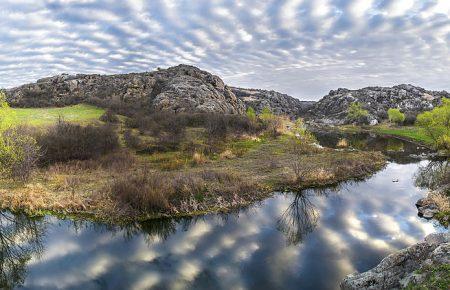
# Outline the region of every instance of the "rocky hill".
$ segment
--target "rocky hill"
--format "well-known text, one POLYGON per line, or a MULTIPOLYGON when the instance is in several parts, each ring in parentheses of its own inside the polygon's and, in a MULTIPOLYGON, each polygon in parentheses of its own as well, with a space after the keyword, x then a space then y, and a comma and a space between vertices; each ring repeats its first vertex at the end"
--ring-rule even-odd
POLYGON ((195 67, 186 65, 181 65, 151 72, 111 75, 70 75, 64 74, 39 80, 35 83, 28 84, 15 88, 6 91, 8 100, 12 106, 24 107, 62 106, 84 102, 91 102, 105 104, 122 103, 132 105, 136 107, 145 107, 158 111, 163 110, 177 112, 211 112, 235 114, 242 114, 246 110, 244 103, 236 97, 229 87, 218 77, 195 67))
POLYGON ((357 102, 361 103, 364 109, 368 110, 369 114, 367 118, 367 123, 375 124, 387 118, 387 110, 390 108, 398 108, 403 112, 407 114, 415 115, 420 112, 430 110, 435 106, 439 104, 442 97, 450 97, 450 93, 443 91, 429 91, 422 88, 411 85, 402 84, 394 87, 368 87, 356 90, 352 90, 341 88, 331 91, 319 101, 311 107, 307 114, 312 119, 319 122, 333 124, 341 124, 346 122, 347 111, 351 103, 357 102))
POLYGON ((240 99, 244 102, 247 107, 252 107, 258 114, 262 111, 264 107, 270 108, 273 113, 281 115, 287 115, 293 117, 303 116, 313 105, 316 102, 308 101, 301 101, 286 94, 278 93, 280 92, 255 89, 250 89, 231 87, 232 92, 240 99))

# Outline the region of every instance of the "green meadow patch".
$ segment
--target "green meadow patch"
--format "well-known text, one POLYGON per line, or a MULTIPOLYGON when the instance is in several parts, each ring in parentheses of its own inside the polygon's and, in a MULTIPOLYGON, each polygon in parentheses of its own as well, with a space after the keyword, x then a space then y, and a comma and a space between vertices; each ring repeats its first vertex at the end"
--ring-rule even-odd
POLYGON ((66 121, 79 123, 83 123, 83 124, 98 120, 101 115, 105 112, 105 110, 91 105, 83 104, 76 105, 64 107, 40 108, 12 108, 11 110, 13 113, 12 122, 15 124, 26 124, 34 126, 42 126, 54 124, 58 119, 60 117, 66 121))

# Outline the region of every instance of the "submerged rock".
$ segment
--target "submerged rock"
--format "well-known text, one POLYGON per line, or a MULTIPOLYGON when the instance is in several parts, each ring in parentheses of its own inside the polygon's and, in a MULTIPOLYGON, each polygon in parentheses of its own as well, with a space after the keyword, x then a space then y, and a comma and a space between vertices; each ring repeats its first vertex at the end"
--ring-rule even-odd
POLYGON ((427 236, 424 241, 392 254, 385 258, 374 268, 366 272, 349 274, 341 283, 341 289, 397 289, 406 287, 409 283, 420 284, 424 282, 427 277, 427 270, 450 264, 450 233, 439 233, 433 234, 427 236))

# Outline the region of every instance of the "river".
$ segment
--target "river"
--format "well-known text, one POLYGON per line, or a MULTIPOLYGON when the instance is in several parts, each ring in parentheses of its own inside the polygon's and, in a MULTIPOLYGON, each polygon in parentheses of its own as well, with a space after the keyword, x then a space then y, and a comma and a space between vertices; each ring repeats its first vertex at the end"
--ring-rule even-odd
MULTIPOLYGON (((426 194, 426 189, 415 186, 414 178, 418 171, 430 162, 410 155, 425 153, 426 149, 407 142, 371 136, 354 138, 353 146, 361 142, 369 149, 384 150, 391 158, 385 168, 363 181, 343 183, 339 186, 296 193, 278 193, 262 202, 229 214, 210 214, 194 218, 158 220, 121 228, 84 221, 64 220, 49 216, 37 220, 3 211, 0 218, 1 266, 0 286, 27 289, 269 289, 339 289, 339 283, 346 275, 356 271, 365 271, 376 265, 387 255, 421 240, 429 233, 446 231, 434 222, 418 217, 415 202, 426 194)), ((319 141, 323 144, 332 139, 326 136, 319 136, 319 141)))

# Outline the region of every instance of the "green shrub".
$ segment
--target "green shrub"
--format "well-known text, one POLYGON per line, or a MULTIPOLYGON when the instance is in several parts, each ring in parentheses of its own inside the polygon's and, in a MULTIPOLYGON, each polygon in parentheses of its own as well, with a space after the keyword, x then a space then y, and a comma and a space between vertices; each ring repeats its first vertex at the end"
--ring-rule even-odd
POLYGON ((0 133, 0 171, 2 175, 16 180, 24 181, 28 180, 32 172, 36 166, 40 156, 40 149, 35 140, 27 131, 25 128, 11 128, 5 130, 0 133))
POLYGON ((425 134, 431 138, 433 142, 437 149, 441 149, 445 150, 450 151, 450 99, 444 97, 440 106, 434 108, 433 110, 422 113, 417 116, 416 125, 424 129, 425 134))
POLYGON ((247 117, 251 120, 249 121, 256 122, 256 118, 257 118, 255 111, 252 107, 248 107, 246 113, 247 117))
POLYGON ((368 111, 364 109, 363 108, 361 104, 357 102, 354 102, 349 106, 347 114, 347 118, 349 122, 361 122, 363 123, 367 121, 368 111))
POLYGON ((387 111, 389 120, 391 123, 402 124, 405 120, 405 114, 404 114, 398 109, 391 108, 387 111))

